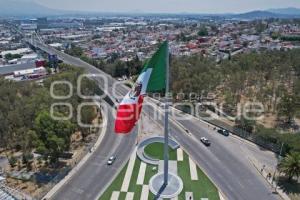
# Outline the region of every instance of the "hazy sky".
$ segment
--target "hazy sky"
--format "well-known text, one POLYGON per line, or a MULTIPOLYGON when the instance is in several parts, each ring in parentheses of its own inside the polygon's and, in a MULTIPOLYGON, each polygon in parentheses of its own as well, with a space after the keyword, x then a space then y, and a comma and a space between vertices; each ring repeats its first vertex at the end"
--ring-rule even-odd
POLYGON ((220 13, 233 12, 237 13, 242 12, 253 10, 259 10, 272 8, 295 7, 300 8, 300 0, 33 0, 38 3, 53 8, 58 8, 66 10, 94 11, 101 12, 101 11, 114 12, 134 12, 138 11, 147 12, 183 12, 206 13, 220 13))

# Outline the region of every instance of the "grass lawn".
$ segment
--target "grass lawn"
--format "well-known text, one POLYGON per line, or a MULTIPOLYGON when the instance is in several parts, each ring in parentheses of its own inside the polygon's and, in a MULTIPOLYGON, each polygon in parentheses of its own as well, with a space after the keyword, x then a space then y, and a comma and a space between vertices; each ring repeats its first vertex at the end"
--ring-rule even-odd
MULTIPOLYGON (((185 200, 185 192, 193 192, 194 199, 208 198, 210 200, 219 200, 218 190, 205 174, 197 166, 197 171, 199 180, 195 181, 192 181, 190 175, 190 171, 188 155, 184 153, 184 161, 178 161, 178 174, 182 179, 184 186, 183 190, 177 199, 181 200, 185 200)), ((142 189, 142 185, 136 185, 138 175, 141 162, 137 157, 135 162, 133 171, 130 183, 128 192, 134 192, 134 200, 140 200, 142 189)), ((122 170, 118 176, 111 185, 105 192, 99 200, 110 200, 113 191, 120 191, 126 171, 127 165, 122 170)), ((145 150, 148 155, 157 158, 163 158, 163 144, 159 143, 155 143, 148 146, 145 150)), ((153 175, 157 174, 158 170, 158 166, 147 165, 146 172, 144 180, 144 184, 148 185, 149 181, 153 175)), ((176 151, 170 149, 170 160, 177 160, 176 151)), ((127 193, 121 192, 118 200, 125 200, 126 194, 127 193)), ((148 200, 154 200, 154 195, 149 191, 148 200)))
MULTIPOLYGON (((152 144, 147 146, 144 150, 145 153, 149 156, 153 158, 160 159, 158 160, 163 160, 164 143, 154 143, 152 144)), ((169 160, 177 160, 177 157, 176 150, 169 148, 169 160)))
POLYGON ((199 180, 195 181, 192 181, 190 177, 190 171, 188 155, 184 152, 184 161, 182 162, 178 162, 178 174, 181 178, 184 184, 183 192, 179 195, 179 199, 185 200, 185 192, 189 192, 192 191, 193 193, 194 199, 208 198, 210 200, 219 200, 218 190, 205 174, 202 171, 199 167, 197 167, 197 171, 199 180))
POLYGON ((128 164, 122 169, 122 170, 115 180, 113 182, 109 187, 103 194, 100 199, 103 200, 101 199, 105 200, 109 200, 113 191, 119 191, 121 188, 128 164))

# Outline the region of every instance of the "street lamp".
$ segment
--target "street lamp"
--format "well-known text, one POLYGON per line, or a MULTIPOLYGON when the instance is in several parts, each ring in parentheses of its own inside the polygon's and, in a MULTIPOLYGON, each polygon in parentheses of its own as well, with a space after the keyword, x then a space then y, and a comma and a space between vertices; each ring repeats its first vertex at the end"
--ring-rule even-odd
MULTIPOLYGON (((284 144, 282 141, 282 143, 279 155, 278 161, 273 175, 272 182, 271 183, 274 188, 273 184, 274 182, 274 181, 277 171, 280 161, 281 163, 282 157, 282 153, 284 144)), ((275 184, 275 194, 277 192, 278 180, 277 178, 277 182, 275 184)))

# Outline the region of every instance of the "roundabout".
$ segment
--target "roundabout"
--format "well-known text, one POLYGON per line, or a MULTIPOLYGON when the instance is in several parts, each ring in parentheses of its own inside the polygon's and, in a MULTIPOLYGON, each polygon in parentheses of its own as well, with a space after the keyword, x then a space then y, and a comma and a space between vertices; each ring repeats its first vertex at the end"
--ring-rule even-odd
MULTIPOLYGON (((139 142, 137 149, 137 155, 139 158, 139 159, 148 164, 155 165, 159 165, 159 161, 161 161, 157 158, 154 158, 149 155, 145 152, 146 147, 151 145, 152 144, 159 143, 163 144, 164 142, 164 138, 161 136, 151 136, 153 137, 148 137, 139 142)), ((169 138, 169 147, 174 151, 180 147, 180 146, 176 141, 171 138, 169 138)))
POLYGON ((172 173, 169 173, 168 176, 168 185, 164 185, 164 175, 163 173, 159 173, 155 175, 150 179, 149 186, 150 191, 157 197, 161 198, 165 198, 170 199, 178 196, 181 192, 183 188, 183 183, 180 177, 172 173))
POLYGON ((169 138, 169 163, 168 184, 164 187, 164 181, 163 172, 164 168, 163 153, 163 146, 164 144, 163 137, 157 136, 146 138, 140 141, 135 152, 133 152, 128 162, 113 182, 101 196, 100 200, 137 199, 153 200, 154 199, 178 199, 187 200, 191 197, 195 199, 207 198, 211 200, 220 200, 218 190, 210 180, 194 162, 184 150, 180 148, 177 142, 171 138, 169 138))
MULTIPOLYGON (((176 171, 175 169, 175 173, 168 173, 168 185, 164 184, 164 174, 161 172, 159 172, 150 179, 149 184, 149 188, 152 193, 158 198, 166 198, 170 199, 174 197, 177 197, 181 192, 183 188, 183 183, 181 179, 177 174, 177 170, 176 171)), ((164 144, 164 138, 160 136, 154 136, 156 137, 152 137, 146 138, 139 143, 137 153, 138 157, 144 162, 148 164, 156 165, 160 165, 162 163, 159 158, 154 158, 149 155, 145 152, 145 150, 148 146, 160 143, 160 144, 164 144)), ((169 137, 169 142, 168 142, 170 149, 174 151, 180 147, 177 142, 170 138, 169 137)), ((176 164, 175 168, 178 169, 176 164)))

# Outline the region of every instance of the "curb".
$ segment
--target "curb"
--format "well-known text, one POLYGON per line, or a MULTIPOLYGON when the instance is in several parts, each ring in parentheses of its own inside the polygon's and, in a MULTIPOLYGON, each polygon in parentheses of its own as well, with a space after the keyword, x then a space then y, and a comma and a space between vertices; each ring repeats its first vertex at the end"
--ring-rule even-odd
MULTIPOLYGON (((55 195, 60 188, 71 179, 73 175, 77 173, 77 171, 81 168, 94 152, 93 150, 90 154, 90 152, 89 152, 85 155, 75 167, 69 172, 67 176, 66 176, 53 187, 42 199, 51 199, 53 195, 55 195)), ((107 126, 107 118, 103 118, 103 128, 96 142, 92 148, 94 150, 95 149, 101 144, 104 137, 106 133, 107 126)))
POLYGON ((134 150, 136 147, 137 146, 132 146, 135 148, 132 148, 131 152, 126 160, 121 166, 122 167, 119 167, 117 171, 112 177, 112 178, 101 191, 100 190, 96 198, 95 199, 95 200, 99 200, 105 191, 110 187, 113 182, 118 176, 120 173, 124 168, 128 162, 130 158, 130 157, 134 151, 134 150))
POLYGON ((221 200, 229 200, 226 196, 222 191, 218 185, 210 178, 206 172, 197 161, 196 163, 195 160, 191 155, 190 156, 187 150, 186 152, 186 149, 181 146, 180 148, 181 148, 187 153, 191 160, 192 159, 194 161, 201 170, 207 177, 216 187, 218 191, 220 199, 221 200))
MULTIPOLYGON (((251 165, 252 164, 257 171, 263 178, 271 187, 272 188, 275 186, 271 184, 273 183, 271 183, 266 179, 258 168, 250 158, 251 165)), ((290 199, 286 193, 282 192, 278 192, 278 189, 277 191, 277 195, 283 200, 290 200, 290 199), (284 197, 283 196, 284 193, 287 197, 286 198, 284 197)))

